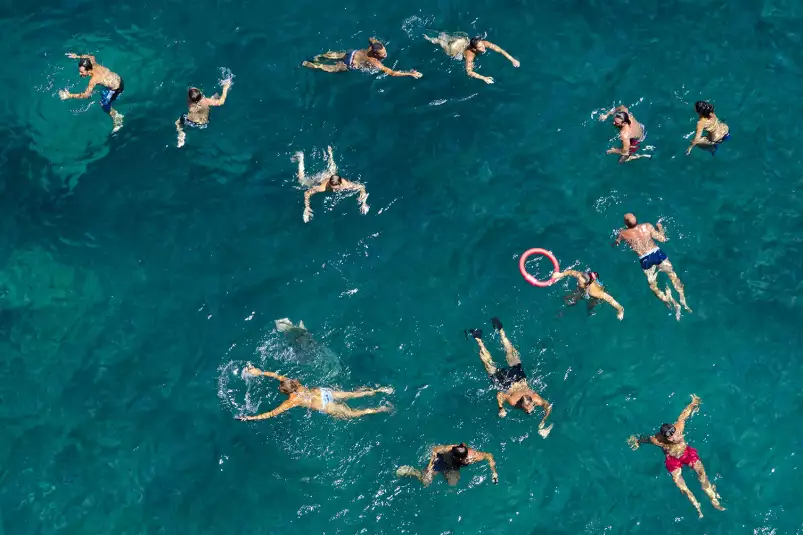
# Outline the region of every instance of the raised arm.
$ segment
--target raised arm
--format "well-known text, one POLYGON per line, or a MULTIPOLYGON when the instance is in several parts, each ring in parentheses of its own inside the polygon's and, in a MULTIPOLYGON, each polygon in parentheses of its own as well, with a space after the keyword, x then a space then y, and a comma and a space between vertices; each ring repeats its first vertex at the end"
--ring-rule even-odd
POLYGON ((556 280, 559 280, 568 276, 575 277, 578 281, 585 282, 585 274, 575 270, 568 269, 561 272, 557 272, 553 273, 552 278, 556 280))
POLYGON ((222 85, 223 89, 220 97, 212 98, 205 98, 204 100, 207 105, 212 106, 221 106, 225 103, 229 90, 231 86, 231 80, 225 80, 222 85))
POLYGON ((289 378, 285 377, 273 372, 260 370, 260 369, 250 365, 248 365, 244 371, 249 374, 253 376, 264 376, 272 378, 281 381, 289 380, 289 378))
POLYGON ((493 43, 486 41, 486 47, 502 55, 506 58, 512 63, 514 67, 518 68, 520 66, 520 62, 507 53, 507 52, 497 45, 493 43))
POLYGON ((275 409, 271 411, 261 414, 253 416, 238 416, 234 418, 242 421, 246 421, 261 420, 268 419, 276 416, 296 406, 297 406, 297 401, 288 399, 275 409))
POLYGON ((664 229, 662 223, 658 222, 655 226, 650 225, 650 233, 652 238, 660 242, 666 242, 667 240, 664 229))
POLYGON ((417 78, 421 78, 422 74, 415 70, 405 71, 395 71, 387 67, 380 61, 375 58, 368 58, 368 62, 372 65, 371 66, 390 76, 396 77, 400 77, 407 76, 417 78))
POLYGON ((698 408, 701 403, 700 398, 693 394, 691 396, 691 403, 681 412, 675 425, 676 433, 683 433, 685 426, 686 421, 698 408))
POLYGON ((80 55, 73 53, 67 53, 66 56, 71 59, 89 59, 93 66, 96 62, 96 60, 95 56, 91 55, 80 55))
POLYGON ((472 456, 473 458, 473 462, 487 461, 490 469, 492 473, 492 481, 494 484, 498 483, 498 473, 496 469, 496 464, 493 455, 489 453, 477 451, 474 451, 472 456))
POLYGON ((466 67, 466 72, 469 77, 475 78, 483 81, 489 84, 493 84, 494 82, 493 78, 480 75, 474 71, 474 55, 466 53, 464 56, 466 67))
POLYGON ((599 116, 599 121, 603 121, 607 120, 610 115, 620 111, 630 114, 630 113, 627 107, 623 105, 619 106, 611 109, 607 112, 599 116))

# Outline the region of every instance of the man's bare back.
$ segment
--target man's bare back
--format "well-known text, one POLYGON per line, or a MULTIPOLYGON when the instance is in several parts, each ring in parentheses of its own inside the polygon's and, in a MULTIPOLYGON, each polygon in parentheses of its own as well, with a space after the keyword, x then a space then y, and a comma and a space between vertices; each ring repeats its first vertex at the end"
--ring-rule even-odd
POLYGON ((663 234, 663 229, 661 223, 657 223, 657 229, 651 223, 640 223, 636 227, 620 230, 619 237, 626 242, 637 255, 642 256, 646 254, 657 247, 654 239, 661 239, 657 237, 663 234))

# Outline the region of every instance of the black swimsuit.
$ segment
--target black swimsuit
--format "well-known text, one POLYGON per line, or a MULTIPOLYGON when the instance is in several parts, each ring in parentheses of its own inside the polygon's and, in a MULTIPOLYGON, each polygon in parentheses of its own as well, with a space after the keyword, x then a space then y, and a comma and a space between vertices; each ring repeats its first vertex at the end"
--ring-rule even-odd
POLYGON ((492 378, 497 388, 502 391, 506 392, 516 383, 526 379, 526 374, 523 369, 521 363, 520 363, 513 366, 500 369, 493 374, 492 378))

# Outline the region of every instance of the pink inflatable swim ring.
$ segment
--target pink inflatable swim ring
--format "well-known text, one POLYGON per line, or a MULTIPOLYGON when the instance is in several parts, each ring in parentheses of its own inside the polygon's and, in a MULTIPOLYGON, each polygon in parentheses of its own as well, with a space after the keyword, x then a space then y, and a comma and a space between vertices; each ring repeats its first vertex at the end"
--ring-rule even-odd
POLYGON ((520 272, 527 282, 537 287, 548 287, 557 281, 553 278, 543 281, 536 278, 527 272, 526 266, 526 262, 529 257, 535 255, 542 255, 551 261, 555 273, 560 271, 558 262, 554 255, 550 251, 540 248, 532 248, 523 253, 520 259, 519 264, 520 272))

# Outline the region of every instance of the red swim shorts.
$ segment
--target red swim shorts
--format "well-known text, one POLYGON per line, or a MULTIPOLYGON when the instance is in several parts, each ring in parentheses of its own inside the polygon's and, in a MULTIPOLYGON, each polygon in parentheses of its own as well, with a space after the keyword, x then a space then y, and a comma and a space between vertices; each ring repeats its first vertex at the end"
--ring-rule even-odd
POLYGON ((700 460, 696 449, 687 446, 680 458, 676 458, 666 454, 665 462, 665 466, 670 473, 682 468, 683 465, 691 466, 695 463, 700 460))
POLYGON ((631 155, 632 154, 638 151, 640 147, 640 140, 631 140, 629 151, 631 155))

